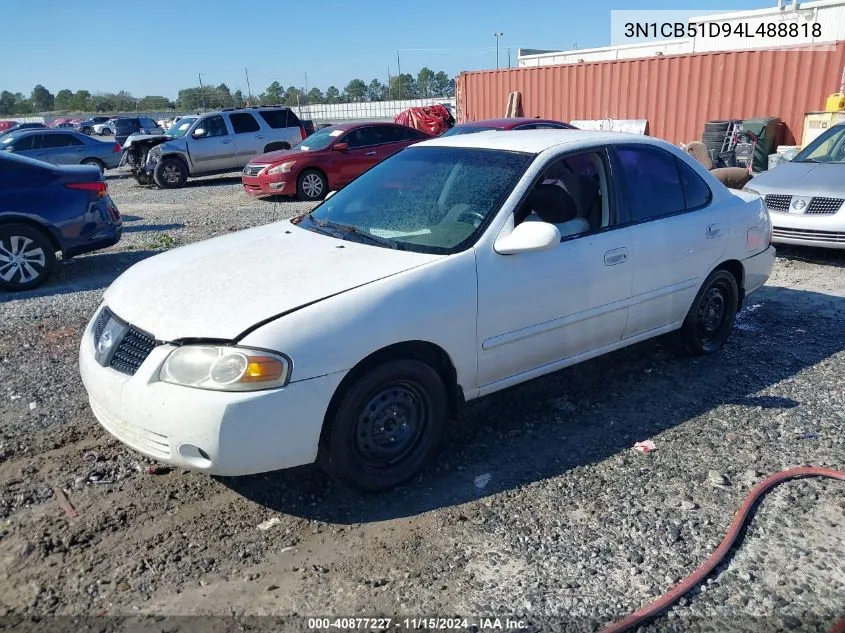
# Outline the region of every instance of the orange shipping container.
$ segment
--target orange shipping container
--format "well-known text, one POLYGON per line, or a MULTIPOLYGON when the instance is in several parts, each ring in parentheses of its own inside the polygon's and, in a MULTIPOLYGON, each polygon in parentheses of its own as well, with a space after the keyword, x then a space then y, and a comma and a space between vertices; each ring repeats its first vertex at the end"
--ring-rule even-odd
POLYGON ((466 72, 459 75, 456 84, 458 121, 469 121, 503 116, 509 92, 521 91, 524 115, 568 121, 582 119, 647 119, 647 134, 677 143, 700 139, 705 121, 731 118, 744 119, 768 116, 780 117, 785 125, 780 144, 800 144, 804 113, 823 109, 826 97, 838 89, 845 62, 845 41, 838 41, 834 50, 771 50, 716 52, 527 68, 466 72))

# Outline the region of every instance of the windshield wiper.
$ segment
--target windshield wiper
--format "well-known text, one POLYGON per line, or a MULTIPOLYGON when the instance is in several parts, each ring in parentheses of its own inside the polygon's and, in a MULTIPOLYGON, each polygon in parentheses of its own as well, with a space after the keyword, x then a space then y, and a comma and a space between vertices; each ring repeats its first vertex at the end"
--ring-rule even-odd
POLYGON ((324 228, 333 229, 340 232, 358 236, 374 244, 391 249, 397 249, 400 245, 395 241, 377 236, 362 230, 357 227, 353 226, 326 220, 319 220, 313 217, 312 213, 308 213, 306 217, 319 227, 324 228))

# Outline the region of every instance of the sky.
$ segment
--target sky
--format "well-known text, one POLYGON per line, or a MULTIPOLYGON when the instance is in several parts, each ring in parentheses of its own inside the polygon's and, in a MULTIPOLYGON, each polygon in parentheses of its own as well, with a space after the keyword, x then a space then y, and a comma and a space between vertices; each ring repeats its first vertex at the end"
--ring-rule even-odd
MULTIPOLYGON (((0 89, 29 94, 39 82, 54 94, 62 89, 113 92, 125 90, 136 96, 157 95, 175 98, 179 89, 198 85, 198 72, 206 86, 224 83, 232 90, 248 91, 244 69, 248 69, 252 94, 260 93, 273 81, 300 87, 306 86, 324 89, 333 84, 341 90, 351 78, 382 80, 397 72, 397 50, 402 72, 415 74, 423 66, 454 76, 461 71, 496 68, 496 32, 504 33, 499 39, 499 64, 507 67, 507 48, 514 66, 518 47, 549 49, 589 48, 609 45, 612 9, 685 9, 689 0, 650 0, 646 2, 607 0, 572 2, 524 0, 453 0, 445 2, 408 2, 404 0, 237 2, 183 0, 177 3, 155 0, 124 4, 108 0, 82 0, 72 3, 62 0, 5 0, 3 11, 4 34, 0 40, 0 89), (38 26, 34 28, 9 28, 13 24, 38 26)), ((709 0, 690 4, 702 8, 692 15, 775 6, 776 0, 709 0)))

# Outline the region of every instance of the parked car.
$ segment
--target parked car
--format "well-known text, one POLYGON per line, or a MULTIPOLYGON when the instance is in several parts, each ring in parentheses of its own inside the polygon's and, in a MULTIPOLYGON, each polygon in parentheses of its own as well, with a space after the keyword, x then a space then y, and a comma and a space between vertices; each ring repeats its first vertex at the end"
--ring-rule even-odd
POLYGON ((146 184, 153 182, 162 188, 175 188, 183 186, 189 177, 229 172, 242 169, 255 155, 283 149, 288 149, 306 137, 305 131, 299 119, 291 109, 286 107, 268 106, 253 108, 230 109, 181 119, 169 130, 166 139, 146 139, 147 151, 142 164, 132 171, 139 183, 146 184))
POLYGON ((779 243, 840 249, 845 249, 845 141, 845 122, 831 127, 802 149, 791 161, 782 163, 773 169, 757 175, 745 187, 761 195, 771 215, 773 227, 773 241, 779 243))
POLYGON ((25 130, 46 128, 47 126, 43 123, 32 122, 34 123, 23 123, 17 124, 9 128, 4 131, 0 132, 0 136, 4 136, 11 133, 20 131, 25 130))
POLYGON ((519 130, 542 129, 578 129, 567 123, 552 120, 524 117, 508 117, 510 118, 492 119, 469 122, 455 126, 445 132, 442 136, 452 136, 486 131, 499 130, 519 130))
POLYGON ((16 121, 4 120, 0 120, 0 133, 1 133, 17 125, 16 121))
POLYGON ((272 152, 254 157, 244 168, 242 178, 244 190, 251 195, 262 197, 277 195, 297 196, 303 200, 317 200, 323 198, 330 190, 342 187, 365 171, 403 148, 431 137, 423 132, 407 126, 391 123, 374 122, 370 123, 352 123, 325 128, 306 138, 291 149, 272 152))
POLYGON ((56 252, 61 251, 63 260, 116 244, 121 237, 122 221, 119 212, 108 194, 108 188, 99 169, 89 166, 57 166, 22 156, 0 152, 0 288, 8 290, 24 290, 34 288, 49 278, 56 265, 56 252))
POLYGON ((219 475, 244 475, 320 461, 335 477, 366 490, 385 489, 413 477, 433 454, 446 427, 464 402, 675 329, 690 354, 713 354, 725 344, 743 300, 767 281, 774 262, 769 217, 758 195, 726 188, 687 154, 665 142, 639 135, 580 131, 536 130, 436 138, 402 150, 357 178, 306 215, 178 248, 142 261, 124 272, 106 291, 81 340, 79 367, 95 416, 110 433, 142 454, 177 466, 219 475))
POLYGON ((165 132, 151 117, 118 117, 114 122, 114 134, 116 142, 123 145, 128 137, 133 134, 152 135, 160 135, 165 132))
POLYGON ((76 130, 84 134, 90 135, 94 133, 94 126, 108 121, 110 117, 106 116, 96 116, 80 122, 76 126, 76 130))
POLYGON ((102 170, 118 167, 122 150, 120 144, 104 142, 72 130, 54 129, 41 129, 39 130, 26 130, 7 134, 0 138, 0 151, 11 152, 53 164, 74 164, 93 165, 102 170))
POLYGON ((98 135, 103 136, 115 135, 115 122, 118 117, 113 117, 102 123, 98 123, 93 126, 93 132, 98 135))
POLYGON ((301 122, 306 137, 310 136, 310 135, 314 134, 315 130, 315 126, 313 121, 311 120, 302 119, 301 122))

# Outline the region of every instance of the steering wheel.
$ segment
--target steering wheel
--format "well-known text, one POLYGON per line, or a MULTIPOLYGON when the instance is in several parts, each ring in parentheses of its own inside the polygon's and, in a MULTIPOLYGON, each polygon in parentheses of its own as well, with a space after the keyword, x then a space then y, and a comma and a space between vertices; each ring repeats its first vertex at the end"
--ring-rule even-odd
POLYGON ((475 211, 470 210, 466 210, 459 215, 456 220, 458 222, 472 224, 476 229, 479 225, 485 221, 485 217, 482 213, 475 211))

